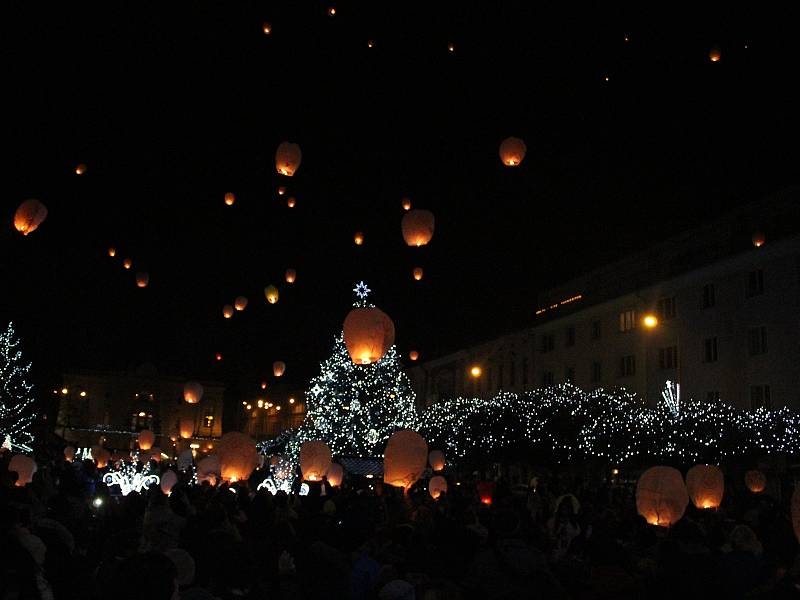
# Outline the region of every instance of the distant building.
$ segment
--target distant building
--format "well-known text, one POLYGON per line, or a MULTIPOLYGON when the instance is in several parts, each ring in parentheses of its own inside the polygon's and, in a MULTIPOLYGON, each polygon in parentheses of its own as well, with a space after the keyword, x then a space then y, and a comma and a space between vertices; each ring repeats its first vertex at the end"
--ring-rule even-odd
POLYGON ((155 444, 164 450, 194 443, 198 448, 201 443, 206 450, 208 442, 222 436, 222 423, 224 386, 219 383, 201 380, 204 390, 202 400, 196 404, 186 404, 182 391, 187 378, 159 375, 151 365, 144 365, 131 372, 93 371, 77 371, 65 373, 62 379, 62 387, 51 390, 60 402, 55 432, 74 445, 84 447, 99 444, 111 449, 135 448, 136 434, 143 429, 149 429, 157 435, 155 444), (191 432, 191 436, 185 439, 181 438, 181 428, 186 433, 191 432))
POLYGON ((250 398, 241 402, 241 412, 242 431, 258 441, 277 436, 284 430, 297 427, 303 422, 306 412, 305 393, 301 390, 287 389, 280 386, 272 387, 261 395, 250 398))
POLYGON ((583 389, 623 387, 655 404, 667 380, 680 383, 682 396, 700 400, 719 398, 743 408, 800 407, 800 197, 796 189, 739 210, 712 225, 687 232, 645 251, 574 279, 539 295, 532 327, 417 365, 409 370, 421 406, 456 396, 490 396, 501 390, 520 392, 570 381, 583 389))

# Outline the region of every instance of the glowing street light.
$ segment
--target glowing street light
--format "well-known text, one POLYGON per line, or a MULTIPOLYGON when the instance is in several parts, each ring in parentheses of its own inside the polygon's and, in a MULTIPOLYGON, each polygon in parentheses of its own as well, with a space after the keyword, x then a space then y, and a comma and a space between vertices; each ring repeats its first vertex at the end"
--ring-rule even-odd
POLYGON ((480 366, 474 365, 470 370, 470 374, 473 378, 477 378, 481 376, 482 374, 482 370, 480 366))
POLYGON ((658 321, 657 317, 651 314, 647 314, 649 315, 645 315, 642 321, 645 327, 649 329, 652 329, 658 326, 658 321))

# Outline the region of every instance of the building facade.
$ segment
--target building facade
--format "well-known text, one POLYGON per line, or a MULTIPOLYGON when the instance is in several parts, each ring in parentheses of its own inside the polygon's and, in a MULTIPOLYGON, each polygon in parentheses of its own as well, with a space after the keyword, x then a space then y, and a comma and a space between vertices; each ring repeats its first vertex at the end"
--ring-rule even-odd
POLYGON ((302 390, 290 389, 279 386, 274 386, 260 395, 241 401, 241 413, 242 431, 258 441, 278 436, 284 430, 295 428, 302 424, 306 413, 305 395, 302 390))

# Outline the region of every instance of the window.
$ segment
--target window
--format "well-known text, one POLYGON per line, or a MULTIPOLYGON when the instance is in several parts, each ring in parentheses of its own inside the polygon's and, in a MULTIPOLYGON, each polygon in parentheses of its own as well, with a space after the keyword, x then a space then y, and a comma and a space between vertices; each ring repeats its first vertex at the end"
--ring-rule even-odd
POLYGON ((542 336, 542 353, 550 352, 554 350, 554 334, 546 334, 542 336))
POLYGON ((574 367, 566 367, 564 380, 568 383, 573 383, 575 379, 575 372, 574 367))
POLYGON ((566 346, 571 347, 575 345, 575 330, 574 326, 569 326, 566 331, 566 346))
POLYGON ((658 301, 658 312, 662 320, 668 320, 674 318, 676 315, 676 309, 675 300, 674 296, 669 298, 663 298, 658 301))
POLYGON ((768 410, 772 408, 770 393, 770 385, 756 385, 750 387, 751 397, 751 407, 754 411, 759 408, 764 408, 768 410))
POLYGON ((702 308, 707 309, 715 306, 715 288, 714 284, 708 284, 703 287, 703 291, 702 308))
POLYGON ((602 380, 602 376, 601 363, 599 362, 592 362, 591 374, 592 372, 591 381, 596 384, 602 380))
POLYGON ((620 366, 620 377, 631 376, 635 374, 635 355, 629 355, 621 357, 620 366))
POLYGON ((766 336, 766 328, 762 326, 761 327, 751 328, 748 332, 748 351, 750 356, 754 356, 764 354, 767 352, 766 336))
POLYGON ((706 401, 709 403, 715 402, 720 400, 720 395, 719 391, 708 391, 706 397, 706 401))
POLYGON ((763 294, 764 290, 763 271, 760 269, 749 272, 746 291, 746 296, 748 298, 763 294))
POLYGON ((553 385, 554 381, 554 377, 552 371, 544 371, 542 374, 542 387, 548 387, 553 385))
POLYGON ((591 336, 594 341, 601 338, 601 321, 593 321, 592 323, 591 332, 592 330, 591 336))
POLYGON ((715 337, 704 339, 704 362, 708 363, 712 362, 716 362, 718 357, 717 348, 717 338, 715 337))
POLYGON ((619 332, 625 332, 633 330, 635 327, 635 310, 628 310, 620 313, 619 318, 619 332))
POLYGON ((138 412, 132 414, 131 425, 131 431, 140 431, 144 429, 150 429, 151 427, 153 418, 152 415, 144 412, 138 412))
POLYGON ((671 346, 659 349, 659 368, 663 370, 666 369, 676 369, 678 365, 677 346, 671 346))
POLYGON ((523 357, 522 362, 522 374, 523 384, 524 386, 528 384, 528 366, 527 357, 523 357))
POLYGON ((203 421, 205 429, 206 428, 212 428, 213 424, 214 416, 212 415, 205 415, 203 421))

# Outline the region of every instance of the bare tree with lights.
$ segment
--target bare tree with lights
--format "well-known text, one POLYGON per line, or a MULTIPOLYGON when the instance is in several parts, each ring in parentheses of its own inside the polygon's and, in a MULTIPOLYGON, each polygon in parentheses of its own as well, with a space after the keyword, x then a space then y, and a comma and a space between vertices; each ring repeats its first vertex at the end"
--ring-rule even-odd
POLYGON ((26 452, 32 452, 33 436, 30 429, 36 415, 33 409, 33 386, 27 382, 26 378, 31 367, 30 363, 24 364, 22 360, 22 352, 18 349, 19 340, 15 338, 13 324, 9 323, 5 331, 0 333, 0 439, 10 441, 11 450, 26 452))

